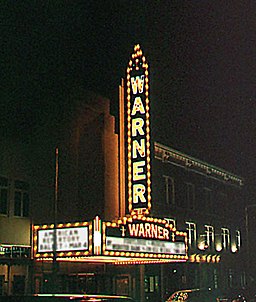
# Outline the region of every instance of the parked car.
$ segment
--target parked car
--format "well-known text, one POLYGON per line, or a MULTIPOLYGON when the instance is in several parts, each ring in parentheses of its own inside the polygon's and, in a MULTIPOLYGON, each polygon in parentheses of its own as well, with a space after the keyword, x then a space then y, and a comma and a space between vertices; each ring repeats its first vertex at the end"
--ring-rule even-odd
POLYGON ((219 301, 238 302, 256 302, 256 294, 254 290, 247 288, 232 288, 230 289, 225 291, 221 294, 222 300, 219 301), (226 300, 223 300, 224 299, 226 300))
POLYGON ((222 301, 223 302, 228 300, 220 300, 222 295, 219 291, 213 290, 206 288, 208 289, 193 289, 181 290, 177 291, 170 295, 170 297, 165 301, 168 302, 174 302, 178 301, 181 302, 181 301, 188 302, 192 301, 193 302, 214 302, 218 301, 218 302, 222 301))
POLYGON ((168 302, 176 302, 174 301, 183 302, 248 302, 251 300, 247 300, 244 293, 242 291, 234 290, 235 289, 228 291, 230 292, 225 292, 225 293, 218 289, 214 289, 209 288, 205 289, 193 289, 181 290, 177 291, 170 295, 170 297, 165 301, 168 302))
POLYGON ((253 290, 246 288, 240 288, 238 289, 231 289, 226 293, 227 297, 229 297, 231 302, 255 302, 256 300, 256 294, 253 290))
POLYGON ((0 296, 0 301, 3 302, 68 302, 73 302, 71 301, 78 302, 135 302, 135 300, 130 297, 125 296, 111 295, 103 295, 97 294, 93 295, 73 294, 34 294, 36 295, 26 296, 0 296))

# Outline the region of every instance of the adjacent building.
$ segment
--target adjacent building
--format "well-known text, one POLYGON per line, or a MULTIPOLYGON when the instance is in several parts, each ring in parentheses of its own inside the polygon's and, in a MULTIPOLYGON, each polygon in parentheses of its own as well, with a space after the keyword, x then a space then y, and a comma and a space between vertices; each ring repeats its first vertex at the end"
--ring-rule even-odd
POLYGON ((0 143, 1 152, 0 169, 0 295, 17 294, 21 294, 31 290, 30 286, 31 254, 31 228, 30 205, 30 171, 25 152, 26 147, 21 143, 11 139, 2 139, 0 143))
POLYGON ((166 274, 166 287, 174 290, 178 288, 209 288, 227 290, 231 288, 240 288, 246 286, 246 235, 244 211, 245 207, 244 190, 244 182, 242 178, 222 169, 185 154, 170 147, 155 142, 154 146, 153 183, 153 194, 155 202, 151 211, 166 218, 180 230, 185 230, 188 235, 189 261, 183 265, 173 265, 167 268, 166 274))

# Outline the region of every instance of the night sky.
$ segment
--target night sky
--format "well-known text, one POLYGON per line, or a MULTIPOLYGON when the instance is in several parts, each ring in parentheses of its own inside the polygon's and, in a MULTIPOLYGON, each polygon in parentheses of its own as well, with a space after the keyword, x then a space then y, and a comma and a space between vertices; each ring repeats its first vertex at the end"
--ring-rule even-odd
POLYGON ((252 189, 255 183, 256 159, 255 160, 256 111, 256 1, 213 1, 205 0, 191 1, 145 0, 137 1, 129 0, 98 1, 93 0, 79 1, 23 1, 1 1, 0 7, 1 15, 1 95, 0 112, 2 132, 15 136, 32 135, 35 128, 52 115, 61 114, 62 104, 67 102, 67 97, 72 89, 80 86, 98 92, 111 99, 112 113, 116 113, 118 87, 121 78, 124 77, 129 58, 135 44, 140 44, 149 62, 151 79, 151 101, 152 131, 154 139, 173 148, 244 177, 252 189))

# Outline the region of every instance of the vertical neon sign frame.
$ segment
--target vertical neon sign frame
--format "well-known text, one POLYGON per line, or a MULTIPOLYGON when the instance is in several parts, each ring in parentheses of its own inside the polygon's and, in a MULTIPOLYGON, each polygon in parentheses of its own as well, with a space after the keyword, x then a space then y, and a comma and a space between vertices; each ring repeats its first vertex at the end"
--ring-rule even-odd
POLYGON ((96 216, 94 220, 93 221, 94 232, 93 235, 93 249, 94 255, 99 255, 101 254, 102 246, 102 224, 101 220, 99 216, 96 216))
MULTIPOLYGON (((132 55, 127 68, 127 157, 128 193, 128 208, 131 215, 145 214, 149 214, 151 207, 151 170, 150 147, 150 122, 149 89, 149 75, 148 64, 145 57, 143 54, 139 44, 134 46, 134 52, 132 55), (143 124, 145 132, 143 138, 145 141, 145 148, 146 152, 145 157, 145 182, 144 180, 145 188, 145 199, 143 203, 142 202, 135 205, 134 200, 134 189, 134 183, 133 178, 134 174, 133 147, 133 128, 132 130, 133 121, 132 112, 135 99, 134 89, 133 84, 137 85, 136 91, 142 88, 143 92, 140 92, 141 101, 143 104, 145 111, 145 115, 143 119, 143 124), (137 83, 143 79, 142 87, 139 85, 142 83, 137 83)), ((142 171, 142 167, 139 172, 136 173, 137 177, 142 171)))

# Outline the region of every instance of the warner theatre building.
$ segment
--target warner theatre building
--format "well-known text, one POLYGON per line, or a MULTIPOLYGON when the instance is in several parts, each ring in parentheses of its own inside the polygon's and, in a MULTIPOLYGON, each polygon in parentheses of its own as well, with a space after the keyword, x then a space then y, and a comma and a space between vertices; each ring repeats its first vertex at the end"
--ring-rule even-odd
MULTIPOLYGON (((150 81, 148 63, 139 45, 135 45, 127 69, 126 79, 119 88, 119 121, 118 126, 110 112, 108 100, 91 93, 78 93, 73 100, 76 105, 72 109, 59 138, 59 179, 57 209, 55 224, 52 213, 53 206, 50 202, 45 207, 46 199, 41 200, 42 207, 40 212, 35 208, 33 232, 33 247, 34 269, 33 284, 35 292, 46 292, 52 290, 52 275, 54 270, 54 280, 61 292, 113 293, 132 296, 140 301, 153 301, 164 300, 165 296, 178 289, 205 286, 215 288, 224 286, 228 288, 245 282, 243 270, 234 265, 242 258, 242 239, 243 229, 240 216, 230 216, 228 210, 232 203, 240 204, 236 210, 241 211, 243 205, 239 202, 243 180, 232 174, 209 165, 158 143, 154 143, 151 138, 150 107, 150 81), (209 195, 197 195, 197 189, 209 195), (220 199, 212 196, 213 192, 221 195, 220 199), (216 212, 209 212, 214 208, 216 212), (220 212, 220 208, 226 209, 220 212)), ((39 187, 37 181, 37 192, 44 189, 39 187)), ((43 198, 37 194, 35 199, 43 198)))
POLYGON ((33 220, 42 222, 33 224, 33 255, 35 264, 33 281, 35 292, 52 291, 52 282, 57 283, 60 292, 114 293, 132 296, 142 301, 150 299, 154 301, 164 295, 164 289, 161 284, 163 276, 161 268, 164 263, 175 263, 188 261, 186 231, 180 231, 165 219, 151 214, 152 202, 152 160, 150 128, 149 73, 147 61, 139 45, 136 45, 127 69, 126 87, 120 86, 119 128, 117 132, 114 118, 109 113, 108 101, 92 94, 85 98, 83 94, 78 98, 74 112, 67 127, 67 133, 60 140, 58 159, 59 181, 57 223, 54 223, 50 211, 54 207, 49 207, 49 215, 40 215, 33 220), (55 273, 53 282, 52 277, 53 269, 55 273))

